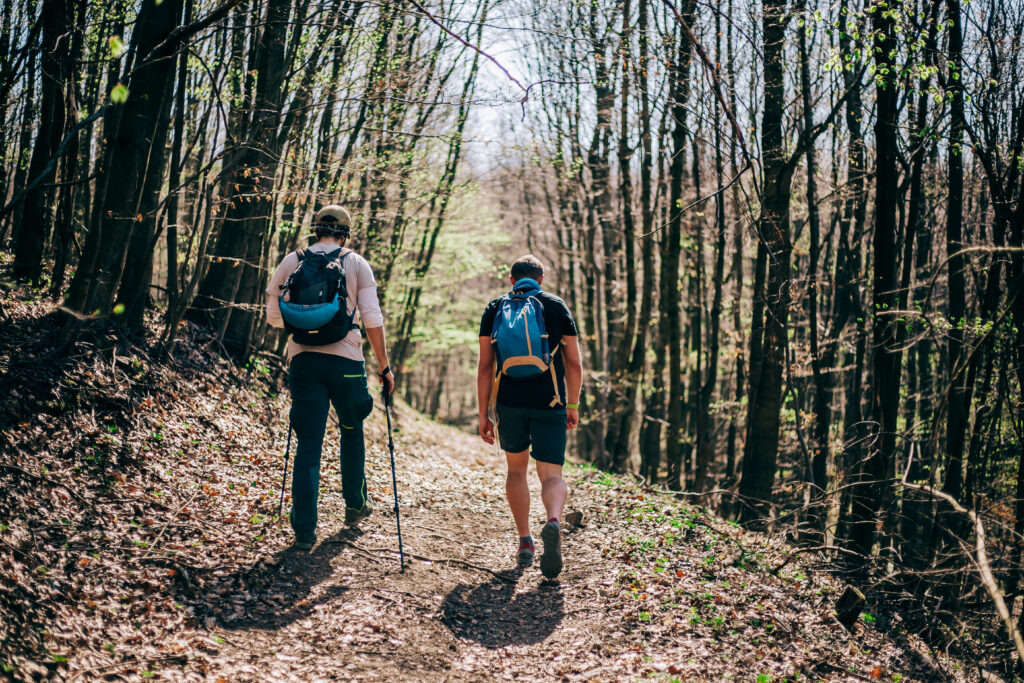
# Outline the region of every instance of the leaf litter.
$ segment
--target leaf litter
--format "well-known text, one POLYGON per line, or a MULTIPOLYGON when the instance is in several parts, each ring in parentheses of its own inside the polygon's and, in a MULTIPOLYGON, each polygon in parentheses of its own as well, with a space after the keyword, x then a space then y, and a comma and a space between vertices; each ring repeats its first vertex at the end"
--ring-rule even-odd
MULTIPOLYGON (((189 326, 170 363, 158 363, 151 354, 153 338, 136 345, 115 334, 57 355, 51 348, 57 325, 47 305, 7 292, 3 305, 13 320, 0 333, 0 592, 0 668, 10 680, 163 678, 173 680, 617 680, 977 680, 960 662, 933 652, 911 635, 863 620, 849 633, 830 612, 843 584, 773 537, 748 532, 700 508, 644 488, 632 480, 575 464, 566 468, 571 508, 564 525, 565 570, 556 582, 541 579, 538 569, 514 566, 516 539, 504 498, 503 456, 471 435, 423 418, 401 403, 394 418, 407 571, 399 572, 382 403, 366 423, 368 489, 376 510, 360 531, 344 528, 335 422, 329 421, 322 462, 319 541, 310 553, 292 552, 287 521, 276 519, 289 407, 280 371, 267 360, 242 371, 217 356, 215 340, 189 326)), ((534 482, 535 530, 545 521, 534 482)))

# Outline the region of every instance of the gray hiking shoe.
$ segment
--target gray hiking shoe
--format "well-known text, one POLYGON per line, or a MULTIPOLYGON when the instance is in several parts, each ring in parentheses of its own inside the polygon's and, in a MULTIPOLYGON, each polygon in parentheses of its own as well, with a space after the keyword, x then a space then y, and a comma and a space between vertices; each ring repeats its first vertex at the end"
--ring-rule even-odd
POLYGON ((544 550, 540 560, 540 566, 543 576, 549 579, 553 579, 558 576, 562 569, 563 563, 560 545, 560 527, 558 521, 549 521, 543 528, 541 534, 544 550))
POLYGON ((363 520, 370 516, 372 512, 372 508, 369 501, 366 501, 362 508, 356 508, 346 507, 345 520, 345 525, 352 527, 358 527, 363 520))
POLYGON ((528 566, 533 564, 535 553, 535 547, 532 542, 522 541, 521 542, 517 555, 518 563, 523 566, 528 566))
POLYGON ((296 537, 292 547, 297 550, 302 551, 310 551, 316 542, 316 538, 315 534, 304 534, 296 537))

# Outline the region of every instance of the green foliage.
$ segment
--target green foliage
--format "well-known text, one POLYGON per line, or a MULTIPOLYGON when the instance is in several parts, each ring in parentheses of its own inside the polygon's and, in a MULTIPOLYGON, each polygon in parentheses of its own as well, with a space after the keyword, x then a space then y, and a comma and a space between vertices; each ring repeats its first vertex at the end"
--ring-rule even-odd
POLYGON ((110 98, 113 103, 118 104, 124 104, 128 98, 129 92, 128 87, 121 83, 117 83, 110 92, 110 98))
POLYGON ((488 206, 479 201, 478 188, 468 185, 452 202, 453 217, 439 235, 430 269, 419 281, 413 267, 398 273, 388 285, 385 306, 392 314, 400 309, 410 288, 421 281, 423 287, 416 327, 411 336, 415 352, 406 364, 415 367, 422 359, 463 349, 470 355, 474 354, 478 335, 479 318, 485 304, 500 291, 496 286, 490 292, 483 277, 498 270, 505 247, 511 242, 511 237, 499 229, 498 223, 488 206))
POLYGON ((108 38, 108 45, 110 52, 111 59, 119 59, 123 53, 124 45, 121 36, 115 35, 108 38))

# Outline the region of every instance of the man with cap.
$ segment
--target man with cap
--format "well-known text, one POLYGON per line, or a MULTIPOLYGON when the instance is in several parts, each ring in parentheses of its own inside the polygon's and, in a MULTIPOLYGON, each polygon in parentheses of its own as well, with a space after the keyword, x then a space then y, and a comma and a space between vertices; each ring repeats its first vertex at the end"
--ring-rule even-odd
MULTIPOLYGON (((310 551, 316 540, 320 458, 329 409, 333 403, 341 428, 341 472, 343 497, 346 505, 345 524, 355 527, 372 512, 364 471, 365 454, 363 421, 372 410, 373 402, 368 390, 360 329, 356 324, 340 341, 320 346, 299 344, 290 336, 288 346, 290 388, 292 397, 290 420, 297 437, 297 448, 293 472, 291 524, 296 535, 295 548, 310 551)), ((350 212, 338 205, 328 205, 318 210, 313 229, 318 240, 306 250, 324 254, 339 251, 345 273, 348 314, 358 313, 380 369, 379 379, 389 393, 394 390, 394 376, 388 364, 383 322, 373 270, 362 256, 345 246, 351 227, 350 212)), ((267 287, 267 321, 271 326, 284 327, 278 298, 290 276, 300 265, 300 252, 292 252, 282 260, 267 287)))

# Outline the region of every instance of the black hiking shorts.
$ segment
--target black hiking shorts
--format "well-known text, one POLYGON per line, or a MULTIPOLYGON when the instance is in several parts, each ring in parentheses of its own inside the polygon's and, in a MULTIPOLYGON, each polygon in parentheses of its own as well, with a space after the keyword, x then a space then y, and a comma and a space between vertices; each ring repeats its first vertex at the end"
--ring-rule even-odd
POLYGON ((520 453, 529 449, 532 457, 538 461, 560 466, 564 465, 567 440, 567 416, 565 407, 538 409, 506 406, 499 404, 496 407, 498 440, 501 448, 508 453, 520 453))

